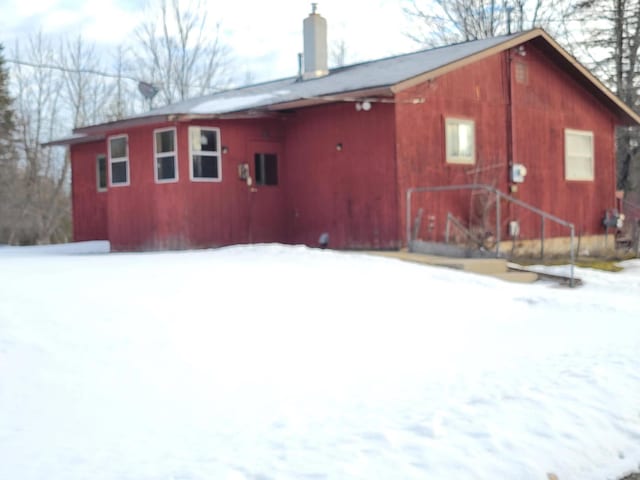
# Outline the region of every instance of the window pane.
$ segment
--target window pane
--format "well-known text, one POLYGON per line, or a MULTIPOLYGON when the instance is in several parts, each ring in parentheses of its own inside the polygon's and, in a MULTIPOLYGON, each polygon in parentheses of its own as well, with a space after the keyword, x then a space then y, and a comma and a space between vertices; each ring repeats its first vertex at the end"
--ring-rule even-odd
POLYGON ((167 180, 176 178, 175 165, 175 156, 166 156, 157 159, 157 170, 158 168, 157 176, 158 180, 167 180))
POLYGON ((274 154, 266 154, 264 157, 265 179, 265 185, 278 185, 277 162, 277 156, 274 154))
POLYGON ((588 131, 573 131, 565 130, 565 149, 566 153, 565 160, 565 178, 568 180, 593 180, 594 176, 593 133, 588 131))
POLYGON ((277 154, 262 154, 258 153, 254 155, 256 184, 261 185, 278 185, 277 160, 277 154))
POLYGON ((591 156, 591 136, 585 135, 567 134, 567 150, 570 155, 591 156))
POLYGON ((110 150, 111 158, 121 158, 127 156, 127 137, 119 137, 110 139, 110 150))
POLYGON ((591 158, 579 157, 574 156, 567 158, 567 178, 574 180, 591 180, 593 177, 593 167, 591 158))
POLYGON ((114 184, 127 183, 127 162, 112 162, 111 167, 111 183, 114 184))
POLYGON ((217 132, 214 130, 207 130, 201 129, 201 151, 218 151, 217 140, 217 132))
POLYGON ((162 153, 173 152, 175 149, 174 136, 175 138, 174 131, 164 131, 160 132, 156 132, 156 153, 162 153))
POLYGON ((193 151, 200 151, 217 152, 218 148, 217 131, 215 130, 206 129, 195 127, 190 127, 191 147, 193 151))
POLYGON ((254 154, 255 177, 255 183, 259 185, 263 184, 265 176, 264 174, 264 170, 263 155, 258 153, 254 154))
POLYGON ((445 125, 445 134, 447 162, 471 164, 474 163, 475 142, 474 121, 451 119, 447 119, 445 125))
POLYGON ((97 173, 98 189, 107 189, 107 164, 106 157, 103 155, 97 157, 97 173))
POLYGON ((459 156, 458 141, 458 125, 454 124, 448 123, 446 127, 446 132, 447 152, 448 157, 455 157, 459 156))
POLYGON ((467 157, 471 157, 472 153, 472 130, 470 125, 466 124, 459 124, 458 127, 458 156, 467 157))
POLYGON ((192 160, 193 178, 218 178, 218 156, 193 155, 192 160))

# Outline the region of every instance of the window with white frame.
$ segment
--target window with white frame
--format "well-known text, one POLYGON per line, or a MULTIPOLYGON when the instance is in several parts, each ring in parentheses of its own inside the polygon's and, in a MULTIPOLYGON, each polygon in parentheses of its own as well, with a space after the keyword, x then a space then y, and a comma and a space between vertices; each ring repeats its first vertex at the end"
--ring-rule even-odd
POLYGON ((567 129, 565 131, 565 180, 590 181, 594 180, 594 155, 593 132, 567 129))
POLYGON ((221 181, 220 132, 218 128, 212 128, 192 126, 189 127, 190 155, 190 172, 191 180, 196 181, 221 181))
POLYGON ((453 118, 446 118, 445 123, 446 149, 446 162, 458 164, 475 164, 475 126, 473 121, 453 118))
POLYGON ((159 183, 178 181, 177 157, 176 140, 176 132, 175 128, 154 130, 154 146, 155 168, 155 180, 159 183))
POLYGON ((107 160, 105 155, 101 154, 96 157, 96 172, 97 190, 100 192, 107 190, 107 160))
POLYGON ((110 137, 108 142, 109 152, 110 178, 110 186, 124 186, 129 185, 129 169, 128 146, 128 137, 125 135, 110 137))

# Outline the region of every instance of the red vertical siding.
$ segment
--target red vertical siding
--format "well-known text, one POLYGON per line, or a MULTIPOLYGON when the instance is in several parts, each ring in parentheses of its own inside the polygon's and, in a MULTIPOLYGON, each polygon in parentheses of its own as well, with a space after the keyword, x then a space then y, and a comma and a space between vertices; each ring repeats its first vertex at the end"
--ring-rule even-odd
POLYGON ((98 192, 97 177, 97 156, 101 154, 106 155, 106 149, 103 141, 74 145, 70 147, 72 175, 72 201, 73 223, 73 241, 103 240, 108 239, 107 219, 107 191, 98 192))
MULTIPOLYGON (((127 133, 129 140, 130 185, 109 188, 109 231, 112 250, 127 250, 203 247, 239 243, 284 240, 284 209, 273 207, 265 213, 266 217, 252 221, 268 223, 269 228, 250 228, 249 206, 251 190, 244 181, 238 179, 237 168, 240 163, 249 163, 253 169, 253 154, 249 146, 252 142, 267 139, 280 144, 282 128, 279 121, 272 120, 248 121, 210 121, 146 126, 112 134, 127 133), (194 182, 190 180, 188 125, 220 128, 221 146, 227 147, 228 153, 221 155, 221 182, 194 182), (154 172, 153 131, 157 128, 175 126, 177 130, 178 146, 178 182, 155 183, 154 172)), ((270 187, 272 193, 282 195, 283 186, 270 187)), ((266 201, 262 207, 267 208, 276 201, 266 201)))
MULTIPOLYGON (((511 78, 513 162, 525 164, 528 171, 525 182, 519 185, 513 195, 528 203, 575 224, 580 232, 592 234, 601 233, 600 222, 604 209, 614 206, 615 172, 614 121, 611 113, 596 101, 593 96, 531 45, 526 44, 526 56, 514 55, 513 60, 526 65, 526 81, 517 83, 508 52, 495 55, 444 75, 434 80, 406 90, 399 94, 396 117, 400 204, 399 214, 403 232, 405 225, 405 192, 410 187, 477 183, 490 184, 509 194, 508 122, 509 92, 507 78, 511 78), (564 180, 564 132, 565 128, 593 131, 595 148, 595 182, 573 182, 564 180), (474 120, 476 131, 476 165, 449 165, 445 160, 444 120, 447 116, 474 120), (417 97, 426 101, 421 104, 409 103, 417 97)), ((467 222, 481 202, 480 197, 465 192, 446 194, 417 194, 412 205, 414 215, 420 207, 424 209, 421 236, 442 239, 448 211, 467 222), (428 216, 432 216, 436 226, 433 232, 428 231, 428 216)), ((508 204, 502 211, 501 234, 505 239, 509 220, 520 221, 521 238, 537 238, 540 234, 540 218, 508 204)), ((568 229, 554 227, 547 221, 545 235, 568 235, 568 229)), ((492 230, 495 230, 494 218, 490 212, 492 230)))
POLYGON ((192 182, 189 177, 188 124, 177 123, 179 182, 156 184, 154 178, 153 129, 170 126, 162 124, 111 132, 111 136, 127 133, 129 142, 130 185, 109 187, 109 236, 113 250, 158 249, 196 247, 239 243, 278 242, 316 244, 320 233, 330 233, 332 248, 392 248, 397 246, 395 168, 393 106, 376 103, 370 111, 357 112, 352 103, 302 109, 284 120, 236 120, 194 122, 190 124, 220 128, 221 142, 229 151, 222 156, 222 180, 218 182, 192 182), (277 186, 249 185, 238 177, 238 164, 249 164, 251 177, 255 180, 254 153, 277 153, 279 181, 277 186), (336 149, 337 143, 342 145, 341 152, 336 149))
MULTIPOLYGON (((520 198, 575 224, 577 231, 586 234, 603 234, 601 223, 604 210, 615 206, 616 165, 615 156, 615 125, 613 115, 562 70, 553 64, 538 50, 529 43, 526 47, 526 56, 516 59, 526 65, 527 83, 514 82, 513 94, 514 108, 514 160, 527 166, 528 173, 525 182, 519 187, 518 194, 520 198), (565 181, 564 146, 564 129, 593 131, 594 141, 595 181, 565 181)), ((534 235, 538 226, 531 221, 522 225, 524 234, 534 235)), ((567 230, 550 227, 549 235, 566 235, 567 230)))
MULTIPOLYGON (((396 112, 399 189, 399 220, 401 224, 403 241, 405 228, 405 192, 411 187, 451 185, 477 183, 490 184, 504 190, 507 186, 506 113, 505 93, 507 84, 503 81, 504 64, 501 55, 495 55, 483 61, 466 66, 433 80, 401 92, 397 97, 396 112), (476 165, 446 164, 445 137, 445 121, 447 117, 473 120, 475 124, 476 152, 476 165), (412 103, 416 99, 423 99, 424 103, 412 103)), ((459 219, 468 220, 473 203, 479 200, 469 192, 416 194, 412 203, 413 217, 421 207, 423 211, 421 237, 436 240, 441 239, 445 228, 446 216, 449 211, 459 219)))
POLYGON ((330 236, 330 246, 334 248, 393 248, 397 246, 396 197, 394 110, 391 104, 374 103, 370 111, 356 111, 353 103, 341 103, 299 110, 287 121, 286 140, 287 167, 284 179, 287 186, 287 220, 290 242, 317 245, 320 234, 326 231, 330 236))

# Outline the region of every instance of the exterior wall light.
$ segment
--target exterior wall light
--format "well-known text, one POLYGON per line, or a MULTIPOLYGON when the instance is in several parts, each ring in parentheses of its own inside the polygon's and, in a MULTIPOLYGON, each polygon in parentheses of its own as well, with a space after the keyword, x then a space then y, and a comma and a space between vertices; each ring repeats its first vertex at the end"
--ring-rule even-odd
POLYGON ((228 147, 226 146, 222 146, 222 152, 223 154, 227 154, 229 151, 228 147))
POLYGON ((371 102, 365 100, 365 101, 356 103, 355 106, 356 111, 367 111, 371 110, 371 102))
POLYGON ((342 143, 337 143, 336 146, 336 150, 338 151, 342 151, 343 147, 342 143))

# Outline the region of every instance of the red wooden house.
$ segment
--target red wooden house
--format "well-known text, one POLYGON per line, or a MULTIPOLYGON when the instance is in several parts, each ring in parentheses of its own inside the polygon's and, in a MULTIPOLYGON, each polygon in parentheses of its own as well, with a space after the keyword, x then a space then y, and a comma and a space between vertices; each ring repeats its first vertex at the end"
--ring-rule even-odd
MULTIPOLYGON (((241 243, 270 242, 316 244, 323 231, 329 234, 331 248, 396 249, 406 244, 405 193, 410 187, 486 183, 576 225, 583 234, 603 234, 603 211, 615 206, 615 125, 638 125, 640 118, 540 29, 413 53, 330 70, 326 67, 326 23, 315 11, 305 21, 305 65, 299 76, 192 99, 118 121, 76 129, 73 137, 53 143, 71 146, 74 240, 108 239, 114 251, 201 247, 241 243)), ((418 235, 441 239, 447 212, 468 223, 471 219, 470 192, 462 191, 428 197, 415 196, 413 212, 422 207, 426 214, 418 235)), ((520 238, 537 237, 539 222, 507 208, 499 228, 507 238, 508 221, 519 221, 520 238)))

